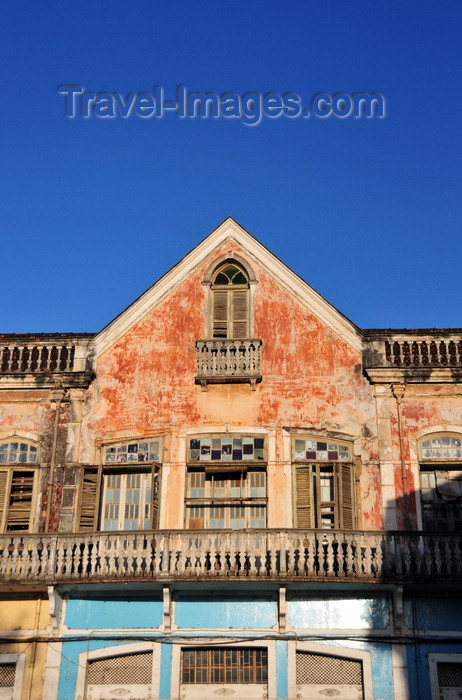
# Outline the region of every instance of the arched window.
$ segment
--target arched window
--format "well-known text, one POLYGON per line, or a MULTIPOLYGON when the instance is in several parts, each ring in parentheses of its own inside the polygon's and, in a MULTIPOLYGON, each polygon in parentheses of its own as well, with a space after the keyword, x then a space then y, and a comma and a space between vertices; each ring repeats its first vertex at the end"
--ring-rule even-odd
POLYGON ((250 337, 249 288, 249 279, 244 268, 234 261, 228 261, 218 267, 212 277, 211 290, 212 299, 211 318, 211 334, 213 338, 220 338, 241 339, 250 337))

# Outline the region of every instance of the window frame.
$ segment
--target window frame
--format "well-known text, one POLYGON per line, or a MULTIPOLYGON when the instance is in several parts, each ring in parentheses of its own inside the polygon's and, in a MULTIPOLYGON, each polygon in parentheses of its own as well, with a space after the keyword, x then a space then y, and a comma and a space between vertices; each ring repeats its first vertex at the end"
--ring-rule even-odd
MULTIPOLYGON (((213 283, 219 271, 226 265, 235 265, 242 270, 247 279, 247 285, 242 285, 242 289, 247 289, 247 334, 246 339, 250 339, 254 337, 254 295, 256 286, 258 281, 252 268, 248 262, 242 257, 230 250, 228 253, 221 256, 210 264, 203 278, 202 285, 207 289, 206 300, 206 312, 204 322, 204 338, 209 339, 220 340, 224 341, 234 339, 227 334, 226 337, 214 337, 213 332, 214 303, 213 296, 215 291, 223 291, 227 288, 224 286, 220 288, 213 283)), ((231 284, 228 289, 233 289, 231 284)), ((237 284, 235 289, 239 291, 237 284)), ((245 339, 237 337, 237 340, 245 339)))
POLYGON ((79 697, 83 698, 87 696, 87 684, 88 664, 92 661, 123 656, 140 653, 152 653, 153 661, 152 666, 151 697, 159 697, 160 668, 160 645, 153 642, 136 642, 134 643, 122 644, 110 646, 95 650, 83 652, 79 654, 79 665, 77 676, 75 698, 79 697))
POLYGON ((428 663, 430 682, 431 700, 440 700, 441 697, 441 693, 438 676, 438 663, 453 663, 462 664, 462 654, 454 653, 428 653, 428 663))
MULTIPOLYGON (((135 474, 151 474, 150 482, 140 490, 151 488, 151 497, 149 502, 150 508, 150 526, 148 530, 158 529, 159 523, 160 491, 163 449, 163 436, 154 436, 106 442, 100 448, 101 465, 81 465, 80 470, 79 500, 76 512, 76 530, 82 532, 86 531, 109 532, 124 532, 124 529, 108 530, 103 529, 106 485, 106 479, 111 475, 119 474, 124 478, 124 482, 128 482, 128 476, 135 474), (159 441, 159 461, 153 460, 109 462, 105 459, 107 448, 132 445, 138 443, 149 443, 159 441)), ((130 504, 121 500, 119 504, 119 510, 130 504)), ((129 531, 144 531, 145 527, 138 527, 129 531)), ((122 491, 126 493, 127 483, 125 483, 122 491)), ((122 520, 124 516, 119 511, 119 518, 122 520)), ((139 518, 140 522, 144 519, 141 512, 139 518)))
MULTIPOLYGON (((14 454, 34 454, 36 459, 29 461, 0 461, 0 533, 17 533, 32 532, 36 521, 36 509, 38 501, 38 489, 40 468, 40 452, 38 443, 33 440, 19 436, 9 436, 3 439, 0 443, 9 445, 18 444, 26 445, 35 451, 23 450, 15 450, 14 454), (18 486, 16 504, 26 501, 30 504, 28 508, 18 508, 28 514, 27 527, 9 528, 9 519, 12 508, 13 489, 15 489, 14 479, 21 479, 21 475, 31 474, 31 482, 29 486, 24 482, 15 485, 18 486), (30 497, 24 498, 26 491, 30 491, 30 497)), ((11 454, 7 450, 4 454, 11 454)))
POLYGON ((338 657, 361 662, 362 666, 363 688, 363 700, 373 700, 374 696, 373 691, 372 677, 371 652, 356 649, 346 648, 342 646, 332 646, 328 644, 319 644, 308 642, 288 642, 288 697, 294 698, 298 697, 296 670, 296 652, 302 652, 325 656, 338 657))
MULTIPOLYGON (((228 433, 203 434, 188 435, 186 449, 186 470, 184 502, 185 515, 184 520, 186 529, 216 530, 227 529, 258 529, 267 527, 268 508, 267 452, 267 436, 260 434, 228 433), (231 459, 210 459, 191 459, 191 451, 197 449, 190 446, 193 441, 220 439, 222 456, 224 443, 231 444, 231 459), (243 439, 254 440, 251 459, 245 457, 242 441, 242 459, 233 459, 234 439, 243 439), (243 508, 244 525, 235 528, 231 527, 232 508, 243 508), (223 509, 223 527, 210 527, 214 507, 223 509), (203 527, 191 525, 193 508, 202 508, 203 527), (264 509, 258 516, 255 512, 252 517, 265 520, 263 525, 251 526, 252 508, 264 509), (264 474, 264 485, 251 483, 250 474, 264 474), (220 495, 214 493, 216 481, 225 481, 224 488, 225 492, 220 495), (192 484, 194 474, 204 475, 202 486, 192 484), (264 495, 250 495, 253 488, 257 489, 264 488, 264 495), (190 495, 193 488, 203 489, 203 495, 190 495), (263 439, 263 448, 256 447, 255 440, 263 439), (239 474, 240 486, 232 485, 231 480, 236 479, 239 474), (240 488, 240 495, 230 493, 232 488, 240 488), (263 456, 255 458, 256 450, 263 456)), ((213 457, 213 442, 210 446, 210 457, 213 457)))
MULTIPOLYGON (((219 687, 228 684, 210 684, 206 689, 203 684, 199 684, 201 694, 194 693, 194 684, 181 684, 182 676, 181 677, 182 666, 182 651, 191 647, 202 648, 210 647, 210 643, 204 645, 204 641, 200 638, 191 638, 189 645, 173 645, 172 656, 171 689, 171 698, 180 698, 182 688, 187 687, 192 689, 191 694, 187 693, 187 697, 194 697, 202 700, 217 697, 216 691, 219 687)), ((268 676, 266 686, 266 693, 265 697, 272 698, 277 696, 276 683, 276 641, 270 640, 261 639, 248 641, 239 641, 239 648, 267 648, 268 670, 268 676)), ((265 688, 265 684, 248 684, 252 689, 252 694, 242 696, 252 698, 259 697, 254 692, 257 688, 261 687, 265 688)), ((222 648, 228 648, 232 649, 235 646, 224 643, 219 645, 222 648)), ((232 684, 234 689, 239 685, 245 689, 246 684, 232 684)))
POLYGON ((12 696, 12 700, 21 700, 26 654, 24 653, 0 653, 0 665, 15 665, 15 678, 12 696))
POLYGON ((293 508, 295 528, 303 529, 338 530, 347 529, 355 529, 358 520, 356 505, 353 442, 335 437, 308 433, 300 433, 292 435, 292 442, 293 508), (305 442, 305 458, 301 457, 297 444, 300 440, 305 442), (323 475, 332 475, 331 484, 322 483, 323 475), (322 499, 322 493, 330 487, 332 497, 322 499), (308 443, 316 443, 316 447, 306 450, 308 443), (333 524, 329 527, 324 526, 331 517, 333 524), (340 458, 340 454, 345 454, 348 450, 348 458, 340 458), (336 450, 329 450, 329 447, 337 446, 336 450), (337 458, 332 457, 337 451, 337 458), (326 445, 322 450, 320 445, 326 445))
MULTIPOLYGON (((421 525, 422 530, 430 532, 462 532, 462 439, 462 434, 454 431, 439 431, 423 434, 417 442, 420 500, 419 498, 421 525), (437 477, 437 472, 444 472, 448 475, 447 482, 452 481, 449 477, 451 471, 459 473, 461 478, 453 481, 461 481, 461 497, 452 499, 444 499, 442 495, 437 496, 438 492, 437 477), (460 444, 454 448, 460 452, 461 457, 450 455, 434 457, 424 453, 424 451, 432 451, 432 446, 424 447, 424 443, 443 438, 450 439, 457 439, 460 444), (436 518, 426 517, 426 509, 429 505, 436 509, 436 518), (424 484, 424 478, 432 474, 435 485, 430 488, 428 484, 424 484), (445 528, 432 527, 432 521, 437 523, 443 520, 447 523, 445 528), (424 492, 434 491, 434 498, 424 498, 424 492), (455 506, 459 506, 460 514, 458 519, 455 506), (460 521, 459 528, 455 529, 455 521, 460 521)), ((442 445, 434 449, 444 450, 446 448, 442 445)))

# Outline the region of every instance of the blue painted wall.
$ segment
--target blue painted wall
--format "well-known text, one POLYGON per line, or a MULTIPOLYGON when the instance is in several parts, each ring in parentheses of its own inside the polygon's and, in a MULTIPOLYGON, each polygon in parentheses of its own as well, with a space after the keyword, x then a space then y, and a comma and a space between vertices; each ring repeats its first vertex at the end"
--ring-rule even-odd
POLYGON ((180 628, 195 629, 207 628, 228 629, 266 629, 271 628, 277 623, 277 605, 275 600, 268 599, 268 597, 236 597, 231 595, 225 596, 185 596, 178 597, 175 603, 175 622, 180 628))
POLYGON ((462 600, 455 597, 433 597, 424 598, 416 597, 415 599, 405 599, 405 624, 409 629, 443 631, 455 631, 462 630, 462 600))
POLYGON ((288 603, 288 616, 290 624, 295 628, 322 629, 384 629, 388 626, 390 621, 389 605, 387 597, 361 598, 310 598, 306 596, 297 596, 290 599, 288 603))
POLYGON ((162 622, 162 603, 160 599, 112 599, 105 600, 86 598, 88 599, 71 599, 67 601, 66 608, 65 622, 69 628, 78 629, 120 629, 143 628, 157 628, 162 622))

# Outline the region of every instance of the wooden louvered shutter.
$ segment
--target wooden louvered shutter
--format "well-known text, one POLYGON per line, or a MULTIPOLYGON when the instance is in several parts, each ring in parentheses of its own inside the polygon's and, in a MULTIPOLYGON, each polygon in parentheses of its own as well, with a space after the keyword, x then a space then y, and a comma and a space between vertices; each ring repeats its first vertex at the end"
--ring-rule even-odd
POLYGON ((94 468, 84 468, 82 473, 81 494, 79 520, 79 530, 84 531, 90 531, 97 528, 98 503, 100 479, 100 473, 98 469, 94 468))
POLYGON ((25 531, 29 530, 31 517, 34 480, 34 471, 18 471, 13 472, 10 489, 9 504, 6 522, 6 531, 25 531))
POLYGON ((159 482, 160 478, 160 474, 159 470, 154 467, 153 469, 152 482, 151 515, 151 525, 152 529, 158 529, 159 505, 160 486, 159 482))
POLYGON ((340 504, 341 520, 340 527, 346 529, 353 529, 355 526, 355 520, 353 490, 353 467, 349 464, 341 464, 339 467, 340 486, 339 490, 340 496, 340 504))
POLYGON ((297 528, 312 528, 312 502, 311 489, 312 469, 311 465, 296 466, 296 508, 297 528))
POLYGON ((228 291, 213 291, 213 303, 212 334, 214 338, 228 338, 228 291))
POLYGON ((8 470, 0 470, 0 532, 3 532, 4 526, 4 520, 7 510, 7 504, 8 482, 8 470))
POLYGON ((248 326, 248 290, 236 290, 229 293, 232 295, 231 300, 232 335, 230 337, 238 339, 247 338, 249 337, 248 326))

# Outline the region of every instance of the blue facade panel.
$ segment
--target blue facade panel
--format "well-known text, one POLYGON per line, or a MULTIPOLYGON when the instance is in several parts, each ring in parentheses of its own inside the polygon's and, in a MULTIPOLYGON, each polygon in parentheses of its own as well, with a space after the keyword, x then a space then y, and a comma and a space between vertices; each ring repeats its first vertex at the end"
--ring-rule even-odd
POLYGON ((288 603, 288 618, 291 625, 296 628, 319 629, 386 629, 390 622, 389 604, 387 597, 361 598, 310 598, 301 596, 292 598, 288 603))
POLYGON ((180 596, 175 604, 175 622, 180 628, 195 629, 269 629, 275 626, 277 621, 277 605, 275 600, 268 599, 268 597, 246 597, 220 596, 215 598, 207 595, 199 595, 195 596, 180 596))
POLYGON ((79 599, 67 600, 65 622, 70 629, 110 629, 157 628, 162 622, 162 602, 158 599, 119 599, 121 598, 103 600, 90 598, 86 599, 79 599))

